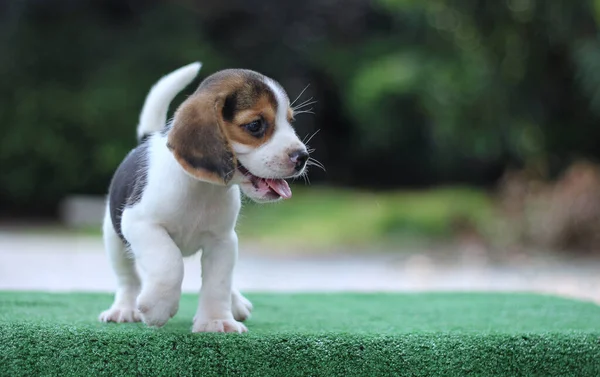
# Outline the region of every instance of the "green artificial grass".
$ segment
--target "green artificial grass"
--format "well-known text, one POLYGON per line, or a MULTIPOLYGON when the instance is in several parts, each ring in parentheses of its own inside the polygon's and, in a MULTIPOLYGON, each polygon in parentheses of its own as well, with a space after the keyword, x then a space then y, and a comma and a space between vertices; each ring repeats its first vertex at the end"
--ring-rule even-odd
POLYGON ((409 294, 248 294, 255 306, 254 317, 247 322, 250 332, 246 334, 192 334, 190 330, 197 299, 194 295, 183 295, 179 313, 162 329, 150 329, 141 324, 102 324, 95 321, 99 312, 110 305, 112 296, 103 294, 61 294, 0 292, 0 375, 5 376, 121 376, 397 376, 600 376, 600 308, 594 304, 552 297, 525 294, 441 293, 409 294))

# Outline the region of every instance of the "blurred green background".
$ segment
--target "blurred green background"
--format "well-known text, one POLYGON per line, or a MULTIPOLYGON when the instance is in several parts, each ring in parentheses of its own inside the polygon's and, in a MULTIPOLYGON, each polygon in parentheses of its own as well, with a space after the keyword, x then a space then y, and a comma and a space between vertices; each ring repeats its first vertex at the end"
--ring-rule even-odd
MULTIPOLYGON (((600 222, 600 210, 588 215, 573 210, 573 201, 599 201, 595 193, 595 168, 593 161, 600 156, 600 0, 329 0, 281 1, 33 0, 0 0, 0 215, 4 222, 36 218, 55 219, 62 200, 72 195, 105 195, 113 170, 135 143, 135 124, 148 88, 162 75, 198 59, 204 64, 197 82, 219 69, 238 67, 254 69, 278 80, 293 98, 310 84, 303 97, 317 100, 312 114, 301 115, 295 125, 301 138, 320 130, 309 143, 328 171, 311 170, 309 187, 297 181, 293 200, 272 206, 247 205, 240 221, 240 235, 276 243, 289 238, 300 244, 339 245, 429 239, 466 239, 480 243, 530 242, 544 231, 532 230, 531 208, 556 211, 535 214, 541 219, 566 217, 562 223, 545 226, 545 234, 561 235, 561 240, 540 237, 558 246, 580 246, 571 233, 581 234, 582 223, 600 222), (556 186, 567 169, 584 158, 588 165, 570 176, 584 189, 558 192, 556 186), (518 180, 506 180, 508 172, 519 172, 518 180), (528 199, 547 198, 547 206, 528 199)), ((174 109, 190 91, 190 87, 171 104, 174 109)), ((594 248, 587 229, 583 248, 594 248)))

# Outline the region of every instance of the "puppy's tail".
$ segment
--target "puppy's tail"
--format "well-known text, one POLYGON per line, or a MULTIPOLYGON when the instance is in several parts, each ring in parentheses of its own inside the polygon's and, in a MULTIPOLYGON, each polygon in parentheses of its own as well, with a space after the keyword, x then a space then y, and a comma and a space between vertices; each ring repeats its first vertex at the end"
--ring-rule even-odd
POLYGON ((167 120, 167 114, 170 103, 178 93, 186 87, 197 75, 202 65, 199 61, 194 63, 184 66, 164 76, 157 82, 153 85, 146 98, 141 112, 137 129, 137 134, 138 142, 142 141, 150 134, 164 128, 167 120))

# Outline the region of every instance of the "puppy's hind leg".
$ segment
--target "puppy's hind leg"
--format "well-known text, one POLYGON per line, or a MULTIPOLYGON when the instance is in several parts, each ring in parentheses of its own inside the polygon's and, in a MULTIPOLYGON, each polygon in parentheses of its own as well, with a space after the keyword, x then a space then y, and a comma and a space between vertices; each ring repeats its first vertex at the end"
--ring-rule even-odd
POLYGON ((117 288, 113 304, 110 308, 100 314, 99 319, 102 322, 139 322, 141 319, 140 315, 136 308, 136 299, 140 291, 140 280, 137 272, 135 268, 135 262, 133 258, 127 254, 126 247, 124 243, 114 230, 110 216, 107 210, 104 220, 103 229, 103 238, 106 251, 112 267, 117 279, 117 288))

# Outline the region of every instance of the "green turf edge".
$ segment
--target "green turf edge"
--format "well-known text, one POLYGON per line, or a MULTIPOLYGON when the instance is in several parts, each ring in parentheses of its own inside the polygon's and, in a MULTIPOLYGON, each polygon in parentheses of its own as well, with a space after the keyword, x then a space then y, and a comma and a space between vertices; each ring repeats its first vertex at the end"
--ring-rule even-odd
POLYGON ((111 304, 111 294, 56 294, 21 292, 0 292, 0 376, 9 376, 168 375, 235 376, 364 376, 417 375, 440 376, 600 376, 600 308, 593 304, 553 297, 524 294, 254 294, 248 295, 255 304, 255 316, 249 322, 250 334, 191 334, 189 330, 197 299, 196 295, 183 295, 179 313, 163 330, 149 329, 141 325, 108 325, 98 323, 94 318, 100 310, 111 304))
POLYGON ((346 334, 343 338, 336 334, 307 335, 297 334, 283 334, 265 335, 186 334, 151 332, 137 333, 133 336, 65 325, 52 327, 30 323, 1 324, 0 329, 0 373, 4 376, 40 376, 55 375, 66 376, 113 375, 193 376, 382 376, 399 375, 460 376, 470 375, 487 376, 600 376, 600 334, 573 333, 569 334, 476 335, 456 334, 413 334, 379 336, 346 334))

